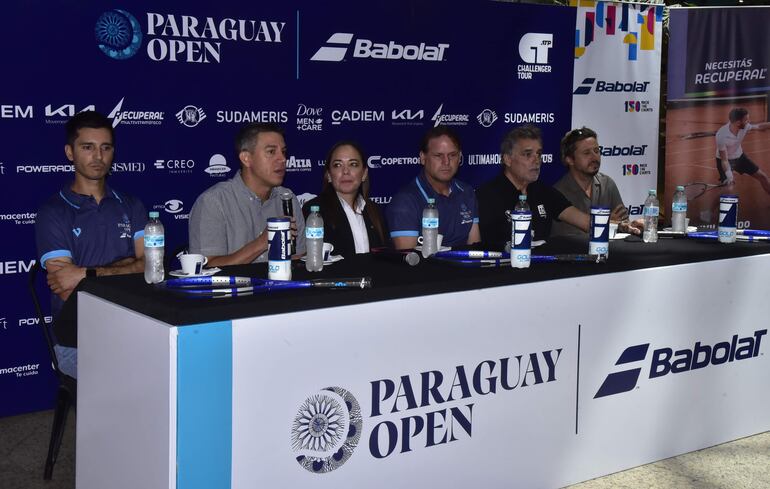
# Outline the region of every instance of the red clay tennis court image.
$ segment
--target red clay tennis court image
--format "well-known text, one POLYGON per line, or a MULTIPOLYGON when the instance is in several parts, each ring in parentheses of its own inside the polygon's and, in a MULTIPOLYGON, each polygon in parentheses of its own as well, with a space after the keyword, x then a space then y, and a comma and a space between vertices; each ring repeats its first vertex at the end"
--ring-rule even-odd
MULTIPOLYGON (((716 150, 715 133, 729 121, 729 113, 733 108, 740 107, 747 109, 750 123, 755 124, 767 121, 767 96, 763 94, 758 96, 750 96, 679 101, 668 101, 666 139, 665 188, 662 205, 669 210, 675 186, 696 183, 708 184, 696 190, 694 185, 689 187, 688 217, 692 226, 716 225, 718 218, 718 203, 720 194, 737 194, 739 198, 738 219, 740 227, 750 227, 754 229, 770 229, 770 197, 757 179, 734 171, 735 181, 732 186, 720 186, 720 177, 716 165, 716 150)), ((766 174, 770 174, 770 130, 751 130, 742 141, 743 152, 766 174)))

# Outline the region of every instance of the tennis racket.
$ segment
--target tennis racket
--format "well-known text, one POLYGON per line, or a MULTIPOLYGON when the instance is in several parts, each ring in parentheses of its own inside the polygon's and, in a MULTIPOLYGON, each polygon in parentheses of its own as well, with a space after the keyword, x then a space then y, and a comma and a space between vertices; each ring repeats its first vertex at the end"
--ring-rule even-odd
POLYGON ((232 297, 292 289, 317 288, 332 288, 336 289, 351 288, 358 288, 362 289, 371 288, 372 282, 371 277, 364 277, 333 279, 317 279, 301 281, 289 281, 271 280, 252 277, 230 276, 211 276, 209 277, 192 277, 172 279, 167 280, 160 285, 166 289, 179 294, 198 297, 232 297))
POLYGON ((706 192, 713 189, 725 186, 725 184, 712 184, 701 182, 692 182, 684 185, 685 189, 685 194, 688 201, 698 198, 706 192))

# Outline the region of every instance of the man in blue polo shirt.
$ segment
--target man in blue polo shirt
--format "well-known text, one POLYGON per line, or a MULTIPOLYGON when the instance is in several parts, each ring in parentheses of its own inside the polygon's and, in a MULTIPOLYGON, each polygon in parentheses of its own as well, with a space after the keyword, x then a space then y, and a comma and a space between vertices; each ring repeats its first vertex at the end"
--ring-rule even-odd
MULTIPOLYGON (((35 225, 37 246, 41 265, 47 272, 47 281, 52 293, 52 315, 56 318, 67 300, 83 278, 99 276, 141 272, 144 268, 143 230, 147 220, 145 208, 139 200, 109 187, 106 182, 106 177, 111 169, 114 155, 114 134, 110 120, 101 114, 87 110, 76 115, 67 122, 65 153, 74 166, 74 179, 42 205, 38 212, 35 225)), ((68 320, 54 320, 57 343, 55 347, 60 368, 66 374, 76 378, 77 344, 76 323, 68 312, 68 320)), ((66 306, 74 305, 71 300, 66 306)))
POLYGON ((393 198, 385 211, 395 249, 413 249, 421 232, 421 220, 423 211, 429 198, 434 198, 439 212, 439 234, 443 235, 442 245, 453 246, 472 244, 480 240, 476 199, 473 188, 469 185, 454 178, 459 168, 461 156, 461 145, 457 134, 451 129, 445 126, 438 126, 429 130, 422 139, 420 158, 423 169, 420 174, 404 186, 393 198))

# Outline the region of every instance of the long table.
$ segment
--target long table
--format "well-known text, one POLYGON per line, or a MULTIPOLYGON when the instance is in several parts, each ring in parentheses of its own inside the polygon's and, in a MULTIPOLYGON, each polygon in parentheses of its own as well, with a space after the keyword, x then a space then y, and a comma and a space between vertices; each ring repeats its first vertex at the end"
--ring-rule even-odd
MULTIPOLYGON (((79 374, 76 475, 78 487, 250 488, 255 487, 387 487, 424 484, 430 487, 559 487, 770 429, 768 361, 765 356, 770 245, 751 243, 725 244, 664 239, 657 243, 612 242, 607 264, 535 264, 529 269, 462 269, 427 262, 413 268, 361 256, 339 262, 312 277, 372 276, 372 290, 302 290, 228 299, 192 300, 144 284, 140 275, 87 280, 79 294, 79 374)), ((587 243, 553 240, 535 253, 583 251, 587 243)), ((265 264, 226 268, 225 274, 266 277, 265 264)), ((295 279, 311 277, 301 268, 294 269, 295 279)))

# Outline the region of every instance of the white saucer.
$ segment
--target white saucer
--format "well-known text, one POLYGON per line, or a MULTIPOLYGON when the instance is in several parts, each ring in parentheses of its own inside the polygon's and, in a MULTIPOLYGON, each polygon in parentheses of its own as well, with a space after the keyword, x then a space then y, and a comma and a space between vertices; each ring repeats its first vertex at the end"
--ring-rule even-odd
POLYGON ((531 247, 534 248, 542 245, 546 243, 546 241, 544 240, 532 240, 531 243, 531 247))
MULTIPOLYGON (((697 231, 697 227, 695 226, 687 226, 686 231, 688 233, 692 233, 697 231)), ((666 227, 662 229, 662 231, 673 232, 673 228, 671 227, 666 227)))
POLYGON ((624 239, 629 236, 630 236, 630 233, 625 233, 617 232, 614 237, 610 238, 610 240, 620 240, 624 239))
MULTIPOLYGON (((450 251, 451 249, 451 247, 445 246, 441 246, 439 250, 437 251, 441 252, 446 251, 450 251)), ((416 245, 414 248, 414 250, 418 251, 422 251, 422 245, 416 245)))
MULTIPOLYGON (((327 266, 344 259, 344 257, 340 255, 330 255, 328 260, 323 261, 324 266, 327 266)), ((301 261, 306 262, 306 256, 302 256, 300 259, 301 261)))
POLYGON ((200 274, 197 275, 193 274, 187 274, 180 269, 169 272, 169 275, 176 277, 198 277, 211 276, 221 271, 221 269, 216 267, 211 268, 207 268, 202 270, 200 274))

